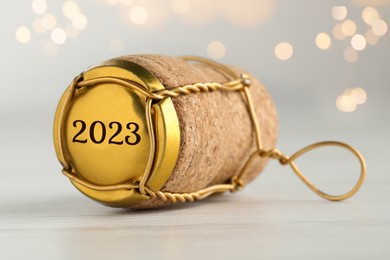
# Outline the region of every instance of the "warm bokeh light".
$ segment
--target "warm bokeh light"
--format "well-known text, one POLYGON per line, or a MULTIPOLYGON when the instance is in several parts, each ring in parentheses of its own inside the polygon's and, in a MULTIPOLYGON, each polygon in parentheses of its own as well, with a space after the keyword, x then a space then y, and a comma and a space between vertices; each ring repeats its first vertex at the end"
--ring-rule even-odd
POLYGON ((76 13, 72 18, 72 24, 76 29, 81 30, 85 29, 87 25, 87 19, 85 15, 81 13, 76 13))
POLYGON ((281 60, 287 60, 291 58, 293 54, 293 47, 290 43, 286 42, 280 42, 280 43, 276 45, 274 52, 276 57, 281 60))
MULTIPOLYGON (((185 19, 194 25, 209 23, 216 19, 224 19, 236 26, 243 27, 257 26, 267 19, 273 14, 277 1, 273 0, 227 0, 222 1, 196 0, 170 0, 166 2, 143 0, 100 0, 111 5, 116 5, 123 10, 126 19, 130 19, 131 23, 142 26, 142 30, 157 25, 161 26, 166 19, 167 11, 179 15, 180 19, 185 19)), ((342 5, 331 6, 331 15, 336 20, 331 32, 319 32, 315 38, 315 45, 322 50, 327 50, 340 44, 337 40, 349 39, 343 43, 350 45, 344 49, 343 56, 348 63, 355 63, 359 58, 359 51, 363 51, 368 45, 375 45, 387 33, 388 27, 386 21, 382 20, 377 8, 374 0, 373 5, 367 5, 359 8, 358 12, 351 7, 342 5), (364 24, 357 16, 361 14, 364 24)), ((86 15, 82 13, 76 0, 65 0, 56 7, 62 7, 62 13, 68 20, 57 13, 50 13, 53 9, 48 10, 48 0, 30 0, 33 13, 38 14, 31 25, 32 33, 42 34, 47 32, 51 39, 51 43, 57 45, 65 43, 68 38, 75 38, 89 25, 86 15)), ((275 46, 274 51, 276 58, 283 61, 291 59, 294 54, 294 47, 288 42, 280 42, 275 46)), ((207 55, 214 59, 221 59, 226 55, 226 49, 225 44, 217 40, 207 44, 207 55)), ((32 35, 30 29, 21 26, 16 32, 16 39, 22 43, 28 43, 32 35)), ((113 39, 109 44, 109 49, 113 52, 124 48, 124 42, 113 39)))
POLYGON ((342 95, 346 95, 350 96, 352 91, 352 89, 350 88, 348 88, 344 90, 344 94, 342 95))
POLYGON ((48 30, 43 26, 42 22, 42 18, 38 17, 40 18, 36 18, 33 23, 33 27, 34 31, 41 34, 46 32, 48 30))
POLYGON ((237 26, 246 28, 256 26, 262 23, 272 16, 275 6, 275 0, 239 0, 239 4, 237 0, 225 0, 222 7, 225 11, 226 17, 228 21, 237 26))
POLYGON ((171 0, 171 6, 174 12, 178 14, 183 15, 187 13, 189 11, 190 7, 190 1, 188 0, 171 0))
POLYGON ((390 0, 348 0, 351 2, 357 5, 364 6, 386 6, 390 5, 390 0))
POLYGON ((57 28, 52 31, 51 36, 52 41, 57 44, 63 44, 66 40, 67 36, 65 32, 62 28, 57 28))
POLYGON ((354 21, 350 20, 346 20, 342 23, 341 28, 342 32, 347 36, 352 36, 356 31, 356 25, 354 21))
MULTIPOLYGON (((44 12, 41 10, 45 10, 43 15, 39 17, 35 18, 32 25, 34 32, 42 34, 50 30, 50 40, 44 44, 44 51, 46 55, 50 56, 54 56, 58 51, 58 45, 63 44, 69 38, 75 38, 79 35, 80 31, 86 28, 88 23, 87 17, 82 13, 80 12, 80 8, 76 1, 70 0, 66 0, 62 3, 58 3, 60 8, 62 9, 53 11, 61 12, 67 19, 61 16, 56 16, 52 13, 47 12, 47 4, 46 0, 32 0, 32 6, 35 13, 44 12), (59 24, 65 22, 63 20, 68 21, 64 27, 60 28, 59 24)), ((125 3, 125 0, 121 1, 121 2, 125 3)), ((119 3, 119 0, 115 1, 119 3)), ((113 3, 113 0, 110 1, 113 3)), ((109 0, 106 2, 110 2, 109 0)))
POLYGON ((65 32, 67 36, 67 37, 72 38, 76 38, 79 34, 80 31, 71 24, 68 24, 65 28, 65 32))
POLYGON ((119 3, 119 0, 106 0, 107 3, 111 5, 115 5, 119 3))
POLYGON ((345 48, 343 55, 345 60, 350 63, 354 63, 358 60, 359 56, 359 52, 350 46, 349 46, 345 48))
POLYGON ((15 33, 15 36, 18 42, 25 44, 29 42, 31 38, 31 33, 30 31, 27 27, 21 26, 19 27, 18 27, 15 33))
POLYGON ((351 39, 351 46, 356 50, 361 51, 365 49, 367 44, 364 36, 360 34, 355 34, 351 39))
POLYGON ((54 56, 58 53, 58 49, 59 49, 58 45, 49 40, 49 41, 46 42, 43 47, 44 53, 48 56, 54 56))
POLYGON ((130 10, 129 17, 132 23, 133 22, 135 24, 139 24, 137 25, 143 24, 147 21, 148 17, 148 14, 145 8, 141 6, 135 6, 130 10))
POLYGON ((362 88, 358 87, 354 88, 353 88, 350 93, 350 96, 354 99, 355 103, 360 105, 365 103, 367 99, 367 95, 366 91, 362 88))
POLYGON ((347 37, 342 31, 341 26, 342 28, 341 24, 336 24, 333 28, 332 32, 334 37, 335 37, 335 39, 339 40, 343 40, 347 37))
POLYGON ((382 36, 386 34, 387 30, 387 25, 385 21, 381 20, 376 20, 378 21, 373 22, 372 27, 372 31, 375 35, 380 36, 382 36))
POLYGON ((146 18, 144 23, 143 24, 142 29, 148 30, 149 29, 156 29, 154 28, 162 27, 167 20, 169 15, 171 14, 170 5, 169 7, 169 2, 165 1, 155 0, 137 0, 136 4, 137 3, 143 8, 146 13, 146 18))
POLYGON ((133 0, 120 0, 120 3, 124 5, 131 5, 133 2, 133 0))
POLYGON ((346 17, 348 12, 346 7, 344 6, 334 6, 332 9, 332 15, 334 19, 339 20, 344 20, 346 17))
POLYGON ((65 16, 69 19, 72 19, 74 15, 75 15, 81 12, 80 11, 79 6, 73 1, 67 1, 63 4, 62 9, 62 11, 65 16))
POLYGON ((372 32, 372 30, 369 30, 365 33, 365 37, 368 44, 373 45, 377 44, 378 40, 379 42, 379 37, 372 32))
POLYGON ((32 2, 32 6, 31 6, 34 13, 38 14, 42 14, 46 12, 47 8, 47 4, 46 0, 33 0, 32 2))
POLYGON ((317 47, 323 50, 324 50, 328 49, 331 45, 331 39, 328 34, 322 32, 318 34, 315 40, 317 47))
POLYGON ((56 24, 57 23, 56 18, 53 14, 47 13, 42 17, 41 22, 43 27, 48 30, 53 30, 51 29, 55 28, 56 24))
POLYGON ((367 95, 366 91, 362 88, 358 87, 356 87, 352 89, 351 88, 347 88, 342 95, 337 98, 336 103, 337 108, 342 112, 352 112, 356 110, 357 106, 365 103, 367 99, 367 95))
POLYGON ((212 41, 214 42, 210 42, 207 47, 207 52, 210 58, 215 59, 220 59, 224 57, 226 52, 226 50, 225 46, 222 42, 218 41, 212 41))
POLYGON ((189 2, 189 6, 188 11, 184 14, 186 15, 179 16, 183 19, 192 25, 204 25, 210 22, 216 18, 221 11, 221 10, 224 5, 223 4, 222 6, 220 1, 201 0, 195 0, 197 1, 190 0, 189 2))
POLYGON ((369 25, 371 25, 376 21, 380 19, 380 16, 378 12, 375 8, 371 7, 367 7, 363 10, 362 15, 362 17, 363 21, 369 25))
POLYGON ((339 96, 336 101, 336 105, 339 111, 344 112, 351 112, 355 111, 357 106, 354 100, 351 96, 347 95, 341 95, 343 96, 339 96))

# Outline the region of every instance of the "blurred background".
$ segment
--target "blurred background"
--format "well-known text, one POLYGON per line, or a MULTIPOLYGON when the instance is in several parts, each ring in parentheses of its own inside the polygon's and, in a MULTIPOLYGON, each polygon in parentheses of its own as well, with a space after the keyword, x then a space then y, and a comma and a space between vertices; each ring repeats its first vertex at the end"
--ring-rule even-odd
MULTIPOLYGON (((26 191, 74 191, 61 175, 52 140, 52 125, 56 106, 64 90, 74 77, 90 66, 113 57, 130 54, 199 55, 244 68, 252 73, 265 84, 275 101, 279 116, 280 127, 278 147, 288 155, 310 143, 323 140, 341 140, 356 146, 367 158, 370 181, 389 180, 388 174, 387 153, 389 142, 390 123, 388 118, 389 108, 389 97, 390 40, 388 28, 390 21, 390 0, 317 1, 301 0, 291 1, 285 0, 127 0, 62 1, 24 0, 20 1, 2 1, 1 6, 1 75, 2 79, 0 99, 0 183, 2 196, 21 196, 14 190, 26 191)), ((327 166, 330 159, 320 154, 307 162, 309 171, 327 166)), ((333 158, 342 171, 356 165, 353 160, 344 163, 344 154, 333 158)), ((330 170, 333 175, 329 187, 340 177, 340 171, 330 170)), ((280 171, 279 167, 270 166, 272 171, 280 171)))
MULTIPOLYGON (((388 256, 390 169, 388 162, 390 90, 390 0, 313 1, 309 0, 100 0, 79 1, 20 0, 16 1, 1 1, 0 84, 0 232, 0 254, 6 259, 19 255, 21 259, 39 255, 53 256, 47 259, 68 259, 84 250, 83 259, 88 255, 99 258, 112 259, 112 253, 135 256, 163 256, 189 259, 205 253, 205 260, 213 250, 227 259, 258 255, 270 259, 314 258, 325 259, 367 259, 373 256, 384 260, 388 256), (73 78, 88 67, 117 56, 143 53, 173 55, 199 55, 244 68, 263 82, 275 101, 279 117, 279 136, 277 148, 289 155, 304 146, 321 140, 337 140, 346 142, 358 148, 366 158, 368 168, 366 182, 357 195, 344 203, 329 203, 311 193, 289 169, 272 161, 260 177, 238 194, 213 197, 206 202, 179 207, 174 210, 138 212, 121 211, 102 207, 77 192, 63 175, 55 154, 52 136, 54 113, 61 95, 73 78)), ((297 162, 305 174, 326 192, 341 193, 351 188, 358 175, 359 169, 354 157, 341 149, 325 148, 303 157, 297 162)))

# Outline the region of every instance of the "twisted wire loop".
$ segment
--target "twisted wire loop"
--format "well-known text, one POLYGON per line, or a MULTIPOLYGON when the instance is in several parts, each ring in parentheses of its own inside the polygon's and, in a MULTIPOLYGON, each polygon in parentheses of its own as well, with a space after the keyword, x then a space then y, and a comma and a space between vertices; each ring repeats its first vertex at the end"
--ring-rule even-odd
POLYGON ((57 134, 59 138, 59 143, 58 141, 59 149, 59 153, 58 155, 60 163, 63 165, 63 169, 68 172, 72 171, 71 170, 71 166, 68 161, 69 161, 64 152, 65 148, 65 142, 62 141, 63 133, 63 127, 61 127, 65 122, 67 111, 67 109, 75 93, 78 83, 82 80, 83 76, 81 73, 80 75, 76 76, 66 91, 64 95, 65 96, 64 101, 64 103, 61 110, 59 114, 59 123, 58 132, 57 134))
MULTIPOLYGON (((363 157, 358 150, 347 144, 334 141, 327 141, 312 144, 299 150, 291 156, 285 155, 277 149, 265 150, 263 147, 260 125, 257 118, 251 95, 249 89, 251 82, 249 75, 245 74, 239 75, 228 67, 210 60, 198 57, 190 56, 183 56, 182 59, 189 62, 196 62, 208 65, 212 68, 227 75, 232 80, 222 83, 210 82, 190 84, 169 89, 165 89, 152 92, 147 90, 142 84, 122 78, 104 77, 87 80, 83 80, 82 75, 77 76, 70 85, 65 101, 67 106, 73 96, 76 89, 91 86, 102 83, 116 83, 128 88, 146 97, 145 110, 146 120, 150 144, 150 152, 148 162, 144 173, 140 181, 133 183, 127 183, 116 185, 97 185, 81 179, 74 174, 69 163, 62 150, 63 146, 60 137, 60 161, 64 167, 63 174, 73 181, 91 189, 101 191, 113 191, 123 189, 129 190, 136 189, 140 194, 170 202, 192 202, 196 200, 201 200, 215 193, 222 193, 228 191, 235 192, 244 187, 244 183, 243 178, 247 173, 256 158, 268 158, 277 160, 282 165, 289 165, 297 176, 316 194, 326 199, 334 201, 343 200, 352 196, 359 190, 365 178, 366 172, 366 165, 363 157), (178 193, 166 191, 154 191, 147 186, 147 182, 151 173, 155 155, 156 143, 152 114, 153 104, 166 98, 173 98, 182 95, 187 95, 204 92, 212 92, 215 91, 240 91, 244 93, 245 98, 248 111, 253 127, 256 143, 256 149, 248 158, 238 175, 232 177, 227 183, 212 185, 194 192, 182 193, 178 193), (359 179, 353 188, 345 194, 339 195, 332 195, 325 193, 320 190, 303 174, 294 161, 303 154, 324 146, 337 146, 345 149, 349 151, 358 159, 361 169, 359 179)), ((66 111, 64 108, 60 115, 60 124, 64 122, 66 111)))

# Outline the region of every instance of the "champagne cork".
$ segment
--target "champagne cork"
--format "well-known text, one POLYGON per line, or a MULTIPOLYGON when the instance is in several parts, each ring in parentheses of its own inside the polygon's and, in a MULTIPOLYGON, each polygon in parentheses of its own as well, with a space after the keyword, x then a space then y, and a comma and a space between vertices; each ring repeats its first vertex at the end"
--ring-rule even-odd
MULTIPOLYGON (((169 97, 177 122, 177 152, 169 152, 170 147, 176 147, 168 142, 163 145, 157 144, 157 151, 164 145, 167 149, 161 162, 173 161, 170 170, 161 170, 166 177, 161 185, 154 185, 155 192, 178 193, 192 193, 211 186, 229 182, 233 176, 237 176, 243 168, 248 158, 256 149, 256 137, 247 102, 242 91, 231 91, 217 90, 169 97)), ((103 146, 110 134, 100 130, 119 129, 120 122, 113 118, 107 121, 100 119, 108 109, 94 113, 97 119, 85 123, 85 132, 75 138, 82 127, 82 116, 76 108, 84 102, 81 96, 77 101, 73 101, 74 94, 64 94, 56 114, 54 136, 57 154, 65 169, 69 168, 69 173, 84 181, 99 185, 100 179, 89 178, 78 171, 84 167, 76 165, 100 163, 99 171, 106 165, 101 158, 97 161, 87 157, 103 146), (76 154, 87 145, 91 145, 92 152, 84 153, 78 163, 76 154), (76 118, 71 118, 72 113, 79 113, 76 118), (64 104, 68 104, 69 109, 64 109, 64 104), (87 136, 88 131, 92 137, 87 136)), ((191 63, 179 57, 171 57, 159 55, 136 55, 117 58, 116 62, 135 64, 152 75, 167 91, 190 84, 215 82, 222 83, 232 80, 228 75, 213 67, 200 63, 191 63)), ((275 106, 267 90, 256 78, 249 74, 251 84, 249 88, 253 103, 255 114, 260 126, 263 146, 270 149, 275 148, 278 126, 275 106)), ((123 195, 130 190, 117 187, 119 191, 105 190, 97 191, 103 194, 111 194, 103 198, 90 188, 86 190, 71 178, 76 187, 89 197, 108 206, 135 208, 149 208, 170 204, 172 200, 162 200, 160 196, 140 195, 136 188, 132 192, 143 198, 135 202, 123 195)), ((268 159, 259 157, 250 164, 241 181, 246 184, 253 180, 264 168, 268 159)), ((168 138, 175 123, 168 123, 162 127, 155 122, 156 131, 163 131, 168 138)), ((129 181, 140 182, 139 178, 132 179, 130 172, 138 165, 149 158, 137 158, 136 163, 128 166, 129 181)), ((164 110, 159 114, 155 108, 151 118, 164 118, 164 110)), ((111 151, 106 161, 117 160, 115 150, 111 151)), ((95 90, 80 90, 80 96, 85 95, 86 100, 88 91, 95 91, 98 96, 98 86, 95 90)), ((239 75, 247 72, 235 67, 228 67, 239 75)), ((155 176, 160 175, 156 161, 152 166, 155 176)), ((141 133, 140 142, 126 149, 136 149, 137 145, 142 147, 143 138, 141 133)), ((136 143, 137 139, 129 134, 129 143, 136 143)), ((104 94, 106 100, 119 97, 114 95, 104 94)), ((111 145, 109 149, 119 149, 125 146, 121 145, 111 145)), ((110 169, 102 173, 106 179, 110 177, 110 169)), ((127 131, 135 131, 135 127, 128 123, 127 131)), ((106 181, 110 184, 121 185, 126 178, 120 182, 106 181)), ((119 134, 113 140, 124 143, 119 134)), ((144 128, 140 118, 139 129, 144 128)))

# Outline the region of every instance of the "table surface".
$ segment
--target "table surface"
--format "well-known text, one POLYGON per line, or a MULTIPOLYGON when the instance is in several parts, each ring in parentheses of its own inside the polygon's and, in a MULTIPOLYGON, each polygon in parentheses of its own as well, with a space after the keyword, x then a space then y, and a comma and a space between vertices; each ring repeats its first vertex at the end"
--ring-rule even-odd
MULTIPOLYGON (((342 202, 329 202, 315 195, 286 167, 282 167, 275 162, 271 162, 260 176, 243 190, 233 194, 228 193, 211 197, 201 202, 182 204, 155 210, 129 210, 109 208, 96 203, 80 194, 60 172, 60 167, 55 157, 50 137, 51 126, 36 128, 32 124, 30 129, 32 138, 17 142, 4 136, 23 136, 23 129, 13 125, 3 128, 6 134, 2 136, 0 187, 0 259, 120 259, 134 257, 138 259, 240 259, 345 259, 390 259, 390 243, 389 179, 385 155, 377 155, 370 142, 362 140, 358 145, 366 156, 368 167, 368 177, 363 187, 354 197, 342 202)), ((328 161, 320 157, 308 161, 304 172, 316 170, 321 178, 317 179, 333 192, 350 187, 354 179, 340 177, 340 172, 358 169, 345 165, 345 158, 341 156, 333 161, 339 169, 328 170, 328 161)), ((297 148, 302 145, 301 140, 293 140, 290 146, 297 148)))

